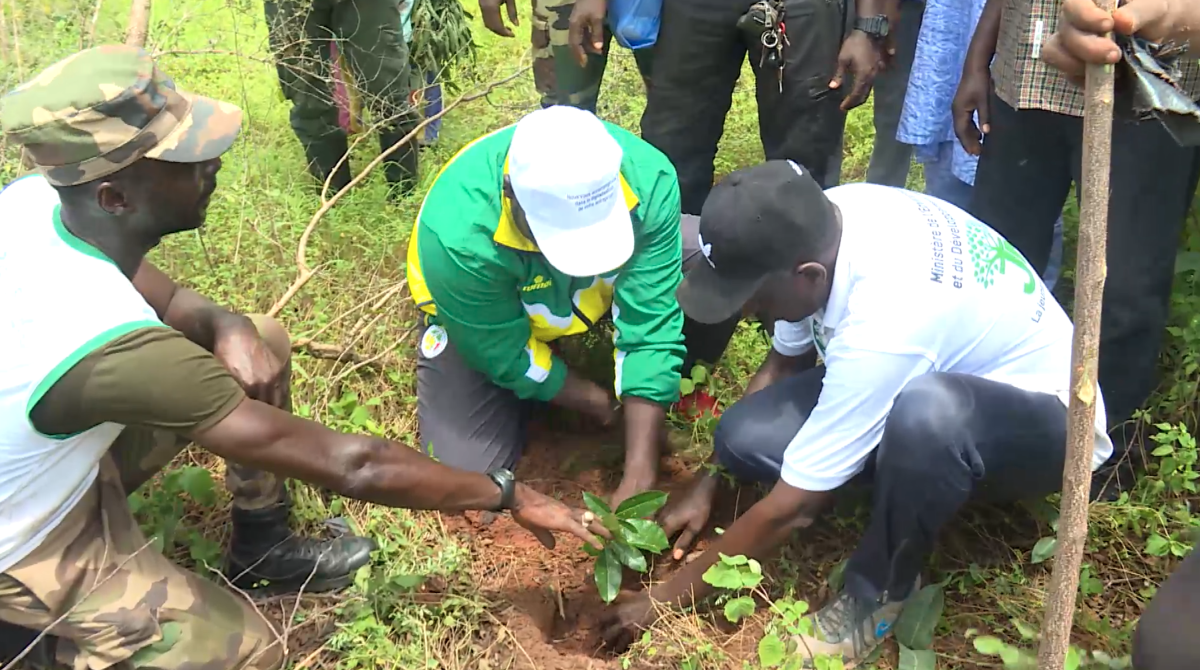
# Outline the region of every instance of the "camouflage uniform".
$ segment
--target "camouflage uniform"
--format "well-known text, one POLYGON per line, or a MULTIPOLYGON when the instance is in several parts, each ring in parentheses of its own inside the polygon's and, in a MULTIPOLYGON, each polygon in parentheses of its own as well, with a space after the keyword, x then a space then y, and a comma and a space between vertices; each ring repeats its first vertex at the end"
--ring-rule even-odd
POLYGON ((533 64, 533 72, 535 87, 541 97, 541 103, 543 108, 552 106, 556 104, 556 92, 555 69, 553 52, 550 46, 549 25, 548 18, 539 14, 538 9, 538 0, 533 0, 531 10, 531 40, 533 64))
MULTIPOLYGON (((553 84, 548 84, 555 93, 555 103, 572 106, 595 112, 612 40, 611 32, 606 29, 603 54, 588 54, 587 66, 580 68, 569 46, 569 20, 575 5, 575 0, 534 0, 533 43, 535 50, 535 83, 538 79, 539 52, 546 55, 548 48, 549 58, 553 63, 553 84), (541 42, 540 27, 545 29, 546 47, 540 47, 541 42)), ((633 52, 640 73, 647 88, 650 84, 652 56, 652 49, 640 49, 633 52)), ((546 100, 546 93, 539 84, 539 92, 543 92, 543 106, 546 100)), ((547 56, 543 55, 541 59, 544 69, 547 56)), ((542 81, 550 81, 548 76, 542 81)))
MULTIPOLYGON (((416 126, 420 117, 409 101, 411 83, 407 44, 403 36, 401 3, 397 0, 267 0, 264 6, 272 48, 283 93, 293 104, 290 116, 291 126, 305 151, 311 173, 323 182, 348 149, 346 131, 339 125, 331 68, 330 43, 336 39, 354 80, 375 121, 395 119, 380 129, 380 150, 389 148, 416 126)), ((392 159, 383 165, 388 182, 404 190, 413 186, 417 170, 417 150, 414 142, 392 154, 392 159)), ((350 181, 349 164, 342 164, 330 185, 335 191, 350 181)))
MULTIPOLYGON (((173 669, 200 667, 267 669, 282 665, 282 646, 277 636, 246 600, 175 565, 148 545, 128 507, 125 497, 171 461, 188 443, 175 433, 130 425, 121 432, 100 464, 100 475, 83 499, 35 550, 0 575, 0 624, 0 649, 21 635, 10 626, 41 631, 54 624, 47 639, 58 662, 76 668, 104 668, 128 660, 133 667, 173 669)), ((0 121, 9 141, 22 145, 49 183, 64 188, 100 179, 145 158, 180 163, 200 163, 226 153, 240 131, 242 113, 236 106, 179 91, 144 50, 120 46, 103 46, 83 51, 56 63, 0 100, 0 121)), ((263 577, 268 564, 302 569, 301 579, 323 572, 334 582, 346 580, 369 559, 371 540, 347 536, 330 543, 293 537, 287 527, 289 504, 283 481, 275 475, 227 462, 226 482, 235 502, 228 572, 236 583, 249 584, 263 577)), ((280 361, 290 360, 290 344, 283 328, 272 319, 251 317, 263 340, 280 361)))

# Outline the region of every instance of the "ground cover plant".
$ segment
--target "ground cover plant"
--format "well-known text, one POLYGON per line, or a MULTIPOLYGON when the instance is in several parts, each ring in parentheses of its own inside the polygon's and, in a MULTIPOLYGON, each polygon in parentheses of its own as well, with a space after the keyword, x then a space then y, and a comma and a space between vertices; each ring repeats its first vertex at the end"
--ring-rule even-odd
MULTIPOLYGON (((295 668, 683 669, 788 667, 788 646, 803 613, 820 607, 839 584, 839 567, 853 548, 866 516, 867 492, 847 491, 831 514, 769 558, 725 557, 718 565, 719 594, 684 611, 668 613, 619 658, 598 648, 598 620, 614 588, 636 588, 669 576, 675 564, 656 555, 663 541, 609 543, 610 558, 591 558, 568 540, 549 552, 504 515, 418 513, 363 504, 298 484, 293 487, 298 523, 315 533, 333 516, 378 539, 381 549, 350 590, 336 595, 278 596, 257 604, 278 629, 295 668), (597 574, 615 558, 624 569, 597 574)), ((484 31, 472 0, 468 0, 476 52, 455 66, 454 84, 462 94, 480 93, 490 83, 511 80, 447 113, 438 143, 423 150, 422 188, 401 203, 388 203, 381 174, 372 174, 333 205, 306 237, 304 264, 314 272, 279 311, 294 340, 293 396, 297 412, 335 427, 415 443, 414 339, 418 322, 403 281, 406 245, 421 197, 439 168, 464 143, 539 107, 529 68, 527 4, 515 39, 502 39, 484 31)), ((153 254, 154 261, 183 283, 243 312, 263 312, 280 302, 297 278, 297 247, 321 202, 311 187, 272 64, 259 0, 160 0, 153 7, 149 46, 182 87, 238 103, 246 111, 243 137, 226 157, 204 231, 171 239, 153 254)), ((1162 356, 1163 383, 1136 422, 1148 445, 1148 475, 1139 487, 1113 503, 1093 505, 1073 640, 1078 667, 1123 668, 1140 609, 1196 539, 1196 415, 1200 354, 1200 229, 1192 216, 1181 240, 1171 322, 1162 356)), ((972 506, 946 531, 927 569, 924 588, 872 665, 879 670, 1021 667, 1035 647, 1053 552, 1056 500, 1023 506, 972 506)), ((194 448, 134 498, 139 519, 170 556, 211 578, 228 531, 220 461, 194 448)), ((122 40, 129 0, 0 0, 0 84, 6 90, 42 67, 90 43, 122 40)), ((572 417, 548 412, 537 416, 517 476, 534 487, 601 516, 622 460, 620 435, 580 426, 572 417)), ((759 325, 744 323, 721 361, 686 376, 727 406, 738 397, 768 346, 759 325)), ((679 491, 708 458, 715 421, 675 416, 655 501, 679 491)), ((760 160, 753 88, 748 77, 739 84, 717 160, 718 175, 760 160)), ((601 98, 600 115, 636 132, 645 97, 630 53, 614 47, 601 98)), ((850 114, 845 141, 844 181, 863 179, 873 140, 870 103, 850 114)), ((602 379, 613 372, 603 336, 562 344, 563 355, 602 379)), ((746 489, 722 493, 701 548, 761 493, 746 489)), ((0 146, 0 179, 7 181, 21 172, 19 153, 0 146)), ((357 172, 373 158, 374 141, 362 141, 352 159, 357 172)), ((1067 268, 1071 268, 1076 209, 1067 207, 1067 268)), ((650 512, 622 515, 620 506, 611 515, 640 529, 650 512)), ((1055 291, 1070 307, 1071 270, 1055 291)), ((909 186, 922 187, 921 172, 915 168, 909 186)))

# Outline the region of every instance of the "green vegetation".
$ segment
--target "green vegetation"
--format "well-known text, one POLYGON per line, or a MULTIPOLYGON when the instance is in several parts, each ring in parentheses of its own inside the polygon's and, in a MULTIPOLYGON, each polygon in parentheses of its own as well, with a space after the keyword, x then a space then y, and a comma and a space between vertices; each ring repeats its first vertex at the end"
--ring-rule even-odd
POLYGON ((584 551, 597 559, 593 571, 597 588, 602 600, 608 604, 617 598, 622 579, 622 566, 643 574, 649 569, 644 550, 658 555, 670 545, 662 528, 650 518, 666 504, 667 494, 656 491, 648 491, 626 499, 614 511, 600 498, 588 492, 583 493, 584 504, 596 515, 596 520, 613 535, 599 551, 584 544, 584 551))
MULTIPOLYGON (((294 668, 784 668, 791 636, 809 605, 825 602, 866 519, 869 499, 850 490, 832 515, 790 542, 770 563, 729 556, 713 569, 723 591, 716 601, 664 616, 619 660, 597 656, 595 641, 563 642, 561 623, 547 624, 527 606, 549 590, 559 598, 554 622, 579 623, 577 605, 589 576, 572 572, 580 561, 577 545, 561 537, 566 554, 513 544, 492 527, 465 533, 456 519, 362 504, 308 486, 294 485, 298 525, 314 533, 328 517, 339 516, 380 541, 376 559, 348 592, 335 597, 278 598, 259 604, 264 614, 284 627, 294 668), (542 579, 513 585, 515 571, 542 579)), ((373 174, 332 208, 314 229, 306 259, 318 272, 279 314, 297 344, 293 376, 296 411, 339 430, 365 432, 415 444, 414 334, 418 319, 403 288, 406 244, 423 193, 441 165, 464 143, 538 108, 538 98, 527 68, 519 78, 447 114, 438 144, 423 151, 422 189, 399 205, 387 202, 382 175, 373 174)), ((261 2, 245 0, 177 0, 155 3, 150 35, 163 67, 185 88, 238 103, 246 111, 243 137, 226 157, 204 231, 167 240, 152 259, 176 279, 242 312, 266 312, 295 280, 298 239, 320 204, 306 172, 269 56, 261 2)), ((1192 216, 1181 240, 1172 318, 1162 354, 1163 384, 1137 420, 1153 451, 1146 480, 1115 503, 1093 505, 1074 638, 1081 667, 1121 667, 1139 611, 1196 539, 1196 435, 1200 361, 1200 229, 1192 216)), ((1057 510, 1055 499, 1030 507, 971 506, 945 533, 929 568, 930 584, 899 642, 887 645, 873 664, 878 670, 995 667, 1019 662, 1035 646, 1052 555, 1057 510)), ((228 532, 221 461, 195 448, 132 499, 147 532, 158 536, 167 554, 208 576, 228 532)), ((95 0, 0 0, 8 31, 0 57, 0 84, 7 90, 41 68, 87 44, 95 0)), ((472 2, 468 4, 477 52, 457 65, 454 81, 466 95, 529 66, 527 2, 516 39, 505 40, 484 31, 472 2)), ((612 482, 600 474, 576 480, 567 462, 620 462, 619 440, 606 443, 555 436, 556 474, 542 470, 532 484, 581 506, 581 491, 604 495, 612 482)), ((739 395, 768 347, 759 324, 743 323, 720 364, 688 376, 727 407, 739 395)), ((719 175, 762 159, 750 76, 739 84, 716 162, 719 175)), ((631 54, 613 47, 599 115, 636 131, 645 99, 631 54)), ((873 142, 870 103, 848 117, 843 180, 862 180, 873 142)), ((671 438, 675 460, 694 470, 708 457, 714 421, 677 422, 671 438)), ((129 0, 108 0, 99 5, 96 42, 121 41, 129 0)), ((1056 294, 1070 305, 1077 206, 1067 205, 1067 268, 1056 294)), ((0 145, 0 181, 21 173, 17 150, 0 145)), ((372 158, 373 140, 355 149, 356 170, 372 158)), ((605 598, 620 580, 596 579, 605 598)), ((646 560, 650 579, 662 578, 659 567, 646 560)), ((916 168, 909 185, 920 189, 923 177, 916 168)), ((744 498, 725 511, 745 511, 744 498)))

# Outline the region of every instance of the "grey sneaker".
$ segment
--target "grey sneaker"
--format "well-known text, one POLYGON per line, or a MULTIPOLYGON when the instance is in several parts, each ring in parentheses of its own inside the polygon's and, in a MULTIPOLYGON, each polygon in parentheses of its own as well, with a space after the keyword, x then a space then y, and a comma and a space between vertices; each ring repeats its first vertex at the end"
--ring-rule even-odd
MULTIPOLYGON (((813 635, 798 635, 793 637, 797 651, 803 660, 803 668, 813 668, 815 657, 828 656, 841 659, 846 670, 854 668, 867 659, 890 633, 907 600, 892 601, 881 603, 857 599, 843 590, 836 598, 820 610, 809 616, 813 623, 813 635)), ((908 595, 916 593, 920 587, 919 577, 908 595)))

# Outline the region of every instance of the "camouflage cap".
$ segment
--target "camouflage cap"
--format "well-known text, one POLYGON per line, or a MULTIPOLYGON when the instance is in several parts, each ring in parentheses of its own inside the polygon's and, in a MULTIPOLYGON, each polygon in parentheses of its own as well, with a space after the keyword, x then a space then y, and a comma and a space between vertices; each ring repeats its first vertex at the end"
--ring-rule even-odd
POLYGON ((150 54, 139 48, 108 44, 79 52, 54 64, 0 99, 0 127, 10 140, 22 146, 50 183, 64 187, 94 181, 125 167, 144 157, 171 162, 190 163, 213 159, 228 150, 240 131, 242 111, 235 105, 179 91, 172 80, 157 68, 150 54))

